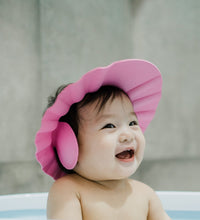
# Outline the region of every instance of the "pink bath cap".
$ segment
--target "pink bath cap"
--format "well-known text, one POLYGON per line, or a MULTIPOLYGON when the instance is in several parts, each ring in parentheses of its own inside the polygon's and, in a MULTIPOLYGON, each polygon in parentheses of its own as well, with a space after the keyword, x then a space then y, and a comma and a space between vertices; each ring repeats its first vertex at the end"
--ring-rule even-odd
POLYGON ((108 66, 94 69, 83 75, 81 79, 63 89, 52 106, 47 109, 42 119, 41 126, 36 135, 35 141, 36 147, 36 157, 41 166, 43 171, 55 179, 57 179, 67 174, 59 166, 57 158, 57 154, 60 161, 66 169, 73 169, 77 163, 78 157, 78 145, 75 134, 69 125, 64 122, 59 122, 59 119, 68 112, 72 104, 79 102, 83 99, 86 94, 97 91, 101 86, 108 85, 119 87, 126 93, 127 93, 133 105, 134 111, 137 116, 139 124, 143 133, 153 118, 157 108, 161 96, 162 84, 162 80, 160 72, 157 67, 148 61, 135 59, 128 59, 115 62, 108 66))

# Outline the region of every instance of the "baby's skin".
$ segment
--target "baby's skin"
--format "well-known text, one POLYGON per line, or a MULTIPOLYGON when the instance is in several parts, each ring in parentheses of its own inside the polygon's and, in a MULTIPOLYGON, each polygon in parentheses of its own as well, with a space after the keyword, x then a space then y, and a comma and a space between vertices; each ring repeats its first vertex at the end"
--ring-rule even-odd
POLYGON ((48 219, 91 220, 162 220, 170 220, 163 208, 159 199, 154 191, 148 186, 142 183, 129 178, 138 168, 143 158, 145 147, 145 138, 140 128, 132 105, 128 97, 124 93, 107 102, 103 109, 99 112, 96 107, 96 103, 89 104, 81 108, 78 113, 80 122, 79 123, 78 139, 79 147, 79 156, 77 165, 74 169, 75 173, 67 175, 55 181, 49 193, 47 209, 47 215, 48 219))

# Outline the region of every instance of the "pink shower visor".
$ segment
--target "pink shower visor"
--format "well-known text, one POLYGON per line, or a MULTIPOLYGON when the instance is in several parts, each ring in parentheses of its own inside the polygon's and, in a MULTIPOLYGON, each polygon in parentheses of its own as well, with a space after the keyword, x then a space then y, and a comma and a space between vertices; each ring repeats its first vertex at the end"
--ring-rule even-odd
POLYGON ((161 74, 160 73, 156 66, 144 60, 128 59, 130 60, 123 60, 115 62, 108 66, 94 69, 83 75, 81 79, 63 89, 52 106, 47 109, 42 119, 41 126, 36 135, 35 141, 36 147, 36 157, 41 166, 43 171, 55 179, 59 178, 66 174, 60 166, 57 160, 57 154, 62 165, 67 169, 73 169, 76 165, 78 158, 78 145, 75 134, 69 125, 64 122, 59 122, 59 119, 68 112, 72 104, 79 102, 83 99, 86 94, 97 91, 101 86, 110 85, 118 87, 127 93, 133 105, 134 110, 137 116, 139 124, 143 133, 153 118, 161 96, 162 82, 161 74))

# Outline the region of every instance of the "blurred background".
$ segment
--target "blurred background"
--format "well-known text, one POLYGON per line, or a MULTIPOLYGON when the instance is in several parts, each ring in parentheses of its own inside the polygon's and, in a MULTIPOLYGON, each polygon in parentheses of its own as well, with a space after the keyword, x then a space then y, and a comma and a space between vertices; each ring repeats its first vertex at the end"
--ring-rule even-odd
POLYGON ((158 66, 163 76, 163 96, 158 108, 156 116, 145 133, 147 143, 145 157, 139 169, 132 177, 144 182, 157 190, 179 190, 200 191, 200 102, 199 88, 200 87, 200 0, 194 0, 99 0, 55 0, 0 0, 0 117, 0 194, 35 192, 48 191, 53 181, 50 177, 43 173, 35 159, 35 147, 34 142, 35 134, 39 127, 42 113, 47 103, 47 98, 60 84, 72 82, 91 69, 109 64, 115 60, 131 58, 147 59, 158 66))

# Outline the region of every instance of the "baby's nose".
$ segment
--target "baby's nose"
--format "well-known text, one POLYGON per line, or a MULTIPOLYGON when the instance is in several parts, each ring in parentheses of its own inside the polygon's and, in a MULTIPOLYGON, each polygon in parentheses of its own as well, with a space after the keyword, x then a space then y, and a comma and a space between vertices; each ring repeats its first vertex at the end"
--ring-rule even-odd
POLYGON ((122 143, 129 143, 133 141, 134 137, 134 136, 133 132, 130 132, 126 131, 128 132, 124 132, 119 135, 119 142, 122 143))

